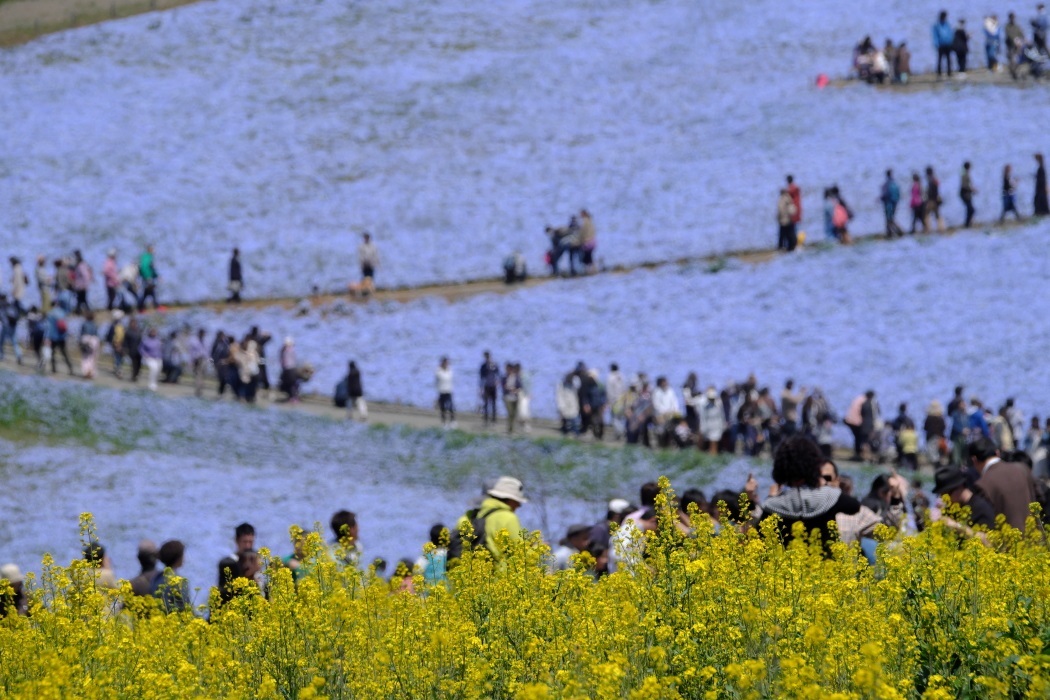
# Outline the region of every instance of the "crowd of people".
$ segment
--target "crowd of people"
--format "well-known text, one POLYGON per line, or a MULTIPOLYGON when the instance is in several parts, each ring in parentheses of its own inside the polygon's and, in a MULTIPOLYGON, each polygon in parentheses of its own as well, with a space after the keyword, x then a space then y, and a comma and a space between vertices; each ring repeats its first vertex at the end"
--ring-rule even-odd
MULTIPOLYGON (((926 494, 918 481, 910 482, 894 470, 875 477, 866 496, 854 495, 854 479, 843 473, 812 437, 797 432, 781 442, 773 455, 772 484, 765 499, 760 498, 758 481, 751 474, 741 489, 720 490, 709 498, 700 488, 686 488, 668 505, 672 528, 683 537, 690 537, 702 521, 710 520, 714 529, 754 530, 789 542, 796 522, 820 538, 829 556, 835 540, 859 544, 859 551, 872 565, 876 562, 875 527, 884 525, 905 535, 919 531, 938 519, 962 538, 975 537, 989 545, 986 532, 1002 522, 1024 532, 1032 503, 1047 506, 1046 483, 1034 476, 1030 465, 1017 460, 983 436, 967 444, 964 464, 937 467, 933 493, 965 509, 943 511, 943 502, 926 494), (762 522, 776 516, 775 527, 766 529, 762 522)), ((507 555, 506 547, 527 537, 516 512, 529 503, 522 481, 509 475, 485 482, 480 495, 453 524, 434 523, 418 558, 402 558, 391 571, 390 584, 393 590, 413 593, 420 578, 425 585, 448 585, 448 573, 468 550, 485 550, 498 561, 507 555)), ((552 572, 581 566, 597 579, 617 570, 629 571, 645 563, 646 533, 658 528, 660 485, 650 481, 641 486, 637 505, 621 497, 612 498, 598 521, 570 524, 556 545, 552 543, 543 564, 552 572)), ((195 610, 190 582, 179 575, 188 548, 179 540, 168 540, 158 547, 152 540, 142 540, 138 548, 139 573, 128 579, 131 595, 153 597, 166 612, 195 610)), ((254 526, 243 522, 233 530, 233 551, 218 560, 216 583, 219 606, 245 593, 265 596, 272 571, 260 557, 254 526)), ((338 566, 366 570, 369 577, 385 577, 389 565, 382 559, 365 560, 357 514, 342 509, 331 516, 328 554, 338 566)), ((31 613, 21 571, 16 563, 0 566, 0 616, 31 613)), ((288 553, 269 564, 287 568, 296 583, 311 575, 316 563, 306 532, 294 527, 288 553)), ((100 586, 115 589, 122 585, 103 546, 93 540, 82 551, 100 586)))
MULTIPOLYGON (((984 16, 977 41, 982 42, 984 63, 989 71, 1000 72, 1005 65, 1014 81, 1024 77, 1025 73, 1036 79, 1041 78, 1050 67, 1050 53, 1047 48, 1047 34, 1050 24, 1045 5, 1040 3, 1029 23, 1032 33, 1030 39, 1013 12, 1009 12, 1004 26, 996 13, 984 16)), ((907 84, 911 77, 911 53, 905 41, 895 44, 888 37, 881 49, 867 36, 854 47, 852 61, 852 77, 871 83, 884 84, 888 81, 899 84, 907 84)), ((937 76, 953 76, 953 62, 956 76, 964 78, 972 65, 969 58, 973 37, 968 28, 965 18, 958 19, 953 28, 947 11, 941 11, 931 29, 933 48, 937 56, 937 76)))
MULTIPOLYGON (((945 231, 945 221, 942 211, 945 201, 940 179, 932 166, 927 166, 922 177, 918 171, 912 172, 906 191, 898 182, 892 169, 887 169, 878 194, 885 218, 885 235, 890 238, 904 236, 905 230, 897 221, 898 210, 905 197, 911 217, 908 233, 945 231)), ((801 237, 800 227, 803 221, 802 192, 792 175, 787 175, 785 186, 780 190, 776 205, 776 219, 778 227, 777 250, 793 252, 805 239, 801 237)), ((823 229, 827 240, 847 244, 853 242, 848 228, 855 214, 844 198, 838 185, 823 190, 823 229)), ((970 228, 974 223, 977 211, 974 201, 978 191, 972 163, 966 160, 960 169, 958 195, 964 209, 963 228, 970 228)), ((1003 167, 1000 183, 1001 209, 997 222, 1003 224, 1011 214, 1018 221, 1023 219, 1017 203, 1018 180, 1010 163, 1003 167)), ((1036 168, 1033 177, 1035 190, 1032 201, 1032 217, 1050 216, 1050 192, 1043 153, 1035 153, 1036 168)))
MULTIPOLYGON (((1000 24, 998 16, 994 14, 987 15, 982 22, 981 32, 983 37, 984 59, 989 71, 1002 71, 1001 58, 1005 44, 1006 66, 1014 80, 1021 77, 1020 67, 1028 66, 1030 74, 1037 79, 1043 76, 1050 62, 1050 54, 1047 47, 1047 34, 1050 23, 1044 3, 1039 3, 1036 8, 1036 13, 1029 23, 1032 31, 1031 39, 1026 38, 1024 28, 1017 22, 1015 13, 1010 12, 1005 27, 1000 24)), ((952 77, 952 61, 953 57, 958 77, 966 77, 971 37, 964 18, 958 19, 953 29, 947 11, 941 11, 931 30, 933 47, 937 54, 937 75, 952 77)))

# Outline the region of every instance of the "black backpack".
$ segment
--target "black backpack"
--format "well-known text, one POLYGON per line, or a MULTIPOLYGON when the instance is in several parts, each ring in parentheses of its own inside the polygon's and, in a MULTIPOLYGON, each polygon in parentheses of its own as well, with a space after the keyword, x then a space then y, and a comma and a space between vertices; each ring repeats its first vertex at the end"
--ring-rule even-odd
POLYGON ((447 554, 447 561, 457 560, 461 557, 465 548, 475 552, 485 547, 485 527, 488 513, 481 514, 479 509, 469 509, 464 516, 470 521, 473 531, 472 535, 465 537, 461 534, 458 527, 451 531, 447 554))
POLYGON ((337 384, 334 393, 334 406, 341 408, 347 408, 349 397, 349 384, 347 378, 345 378, 337 384))

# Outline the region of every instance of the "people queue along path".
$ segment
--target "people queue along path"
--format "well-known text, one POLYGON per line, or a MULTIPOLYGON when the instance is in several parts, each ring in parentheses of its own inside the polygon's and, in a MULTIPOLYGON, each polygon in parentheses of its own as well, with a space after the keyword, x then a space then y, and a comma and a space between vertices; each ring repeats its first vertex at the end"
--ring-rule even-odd
MULTIPOLYGON (((946 230, 942 208, 945 203, 941 182, 933 167, 925 166, 924 177, 914 170, 905 190, 897 180, 892 169, 887 169, 878 193, 878 200, 883 208, 886 238, 903 237, 905 230, 897 223, 897 213, 902 201, 906 202, 911 215, 909 233, 931 233, 935 224, 938 233, 946 230)), ((776 220, 778 227, 777 250, 793 252, 805 239, 800 239, 800 227, 803 221, 802 192, 792 175, 787 175, 785 186, 780 190, 776 204, 776 220)), ((847 244, 853 243, 849 228, 855 214, 836 184, 823 190, 823 228, 826 240, 847 244)), ((962 228, 969 228, 974 224, 976 213, 974 198, 978 191, 972 162, 964 161, 960 170, 958 185, 958 197, 964 209, 962 228)), ((1003 223, 1011 213, 1017 222, 1023 219, 1017 200, 1018 181, 1011 164, 1005 164, 1000 178, 1001 210, 996 223, 1003 223)), ((1033 174, 1034 188, 1032 203, 1032 217, 1050 216, 1050 195, 1043 153, 1035 153, 1036 170, 1033 174)))
MULTIPOLYGON (((1003 59, 1005 52, 1005 66, 1014 80, 1029 76, 1037 80, 1044 76, 1050 66, 1050 54, 1047 47, 1047 34, 1050 23, 1044 3, 1039 3, 1028 23, 1032 32, 1030 40, 1013 12, 1009 12, 1005 26, 1001 24, 997 14, 988 14, 983 18, 977 39, 983 50, 984 64, 990 72, 1003 72, 1003 59)), ((851 77, 871 83, 884 84, 888 81, 897 84, 907 84, 912 77, 911 52, 904 40, 895 45, 888 37, 880 50, 868 35, 854 47, 851 77)), ((965 78, 972 65, 969 60, 970 46, 974 37, 968 29, 965 18, 959 18, 954 27, 949 20, 949 12, 942 10, 931 28, 932 45, 937 61, 936 76, 952 78, 954 61, 957 78, 965 78)))
MULTIPOLYGON (((795 433, 776 447, 772 470, 773 483, 765 499, 760 499, 758 481, 751 474, 742 488, 717 491, 710 499, 700 488, 686 488, 669 506, 675 531, 688 538, 702 520, 710 519, 715 529, 732 528, 742 533, 751 530, 789 542, 796 522, 822 542, 828 557, 836 540, 858 545, 858 554, 876 564, 875 527, 885 525, 904 537, 924 529, 931 521, 940 520, 962 538, 975 537, 989 545, 986 532, 1002 522, 1023 532, 1029 524, 1030 504, 1048 505, 1046 483, 1035 478, 1029 465, 1003 454, 989 438, 981 437, 967 445, 965 466, 940 466, 936 472, 933 494, 947 498, 949 507, 894 471, 878 475, 862 500, 854 495, 852 478, 842 472, 810 436, 795 433), (763 522, 775 517, 773 529, 763 527, 763 522)), ((420 579, 425 586, 449 585, 448 573, 468 551, 485 552, 498 561, 506 556, 508 546, 532 535, 524 530, 516 512, 529 503, 523 482, 509 475, 485 482, 480 495, 452 525, 435 522, 418 558, 402 558, 392 570, 391 588, 413 594, 420 579)), ((599 520, 572 524, 543 559, 543 565, 552 572, 585 565, 596 580, 618 570, 628 571, 646 562, 646 532, 657 530, 661 488, 655 481, 641 485, 637 505, 621 497, 612 498, 599 520)), ((265 564, 257 548, 255 527, 245 521, 233 531, 233 551, 218 560, 216 583, 219 606, 249 588, 265 597, 273 566, 288 568, 295 583, 311 575, 314 563, 307 532, 293 526, 290 552, 265 564)), ((151 540, 142 540, 138 548, 139 573, 128 579, 132 595, 155 598, 166 612, 195 609, 190 582, 178 575, 188 549, 181 540, 168 540, 159 547, 151 540)), ((331 516, 328 555, 337 565, 367 571, 369 577, 384 577, 389 566, 383 559, 365 560, 357 514, 342 509, 331 516)), ((0 587, 0 616, 29 613, 21 568, 15 562, 0 566, 0 575, 8 584, 0 587)), ((82 551, 100 586, 117 589, 121 584, 103 545, 92 539, 82 551)))

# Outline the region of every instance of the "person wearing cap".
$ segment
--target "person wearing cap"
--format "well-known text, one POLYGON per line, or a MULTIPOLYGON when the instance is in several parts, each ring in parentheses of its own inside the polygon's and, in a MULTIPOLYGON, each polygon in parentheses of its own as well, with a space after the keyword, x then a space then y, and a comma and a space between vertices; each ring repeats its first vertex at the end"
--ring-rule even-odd
POLYGON ((991 529, 995 528, 996 513, 994 508, 988 500, 970 481, 966 474, 960 468, 952 466, 946 466, 936 469, 934 492, 939 496, 947 495, 953 503, 969 508, 969 524, 975 526, 982 526, 991 529))
POLYGON ((636 510, 635 506, 625 499, 621 498, 614 498, 609 502, 605 518, 591 527, 589 538, 590 543, 599 545, 608 550, 611 538, 611 530, 619 528, 628 514, 636 510))
POLYGON ((0 619, 10 615, 28 615, 28 603, 24 588, 24 577, 19 567, 14 562, 0 566, 0 619))
POLYGON ((121 280, 119 266, 116 259, 117 253, 116 248, 112 248, 108 251, 106 260, 103 265, 102 269, 102 273, 107 296, 107 311, 112 311, 116 300, 117 293, 121 284, 121 280))
POLYGON ((158 546, 151 540, 145 539, 139 542, 137 556, 141 569, 139 574, 130 580, 131 587, 134 594, 140 596, 150 596, 154 581, 162 572, 156 568, 158 560, 158 546))
POLYGON ((569 527, 565 536, 559 543, 558 547, 552 552, 552 559, 548 567, 552 573, 573 568, 571 557, 587 550, 592 527, 585 524, 574 524, 569 527))
POLYGON ((977 485, 994 508, 996 515, 1002 514, 1009 525, 1023 532, 1029 512, 1029 505, 1037 500, 1037 487, 1030 470, 1022 464, 1004 462, 1000 457, 998 449, 989 437, 981 437, 969 445, 968 454, 973 467, 979 475, 977 485))
POLYGON ((502 532, 506 532, 509 542, 517 542, 522 540, 522 527, 516 513, 517 509, 528 502, 525 496, 522 482, 516 478, 508 476, 500 476, 488 490, 479 508, 474 522, 484 522, 484 545, 497 560, 502 559, 504 555, 497 544, 498 535, 502 532))

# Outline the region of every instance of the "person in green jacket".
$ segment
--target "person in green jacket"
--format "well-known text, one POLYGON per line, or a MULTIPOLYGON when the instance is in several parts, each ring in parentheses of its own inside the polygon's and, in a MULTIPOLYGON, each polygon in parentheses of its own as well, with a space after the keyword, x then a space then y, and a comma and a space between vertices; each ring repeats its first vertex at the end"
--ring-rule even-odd
POLYGON ((139 312, 144 310, 147 298, 151 299, 155 309, 158 305, 156 294, 156 287, 158 279, 158 275, 156 270, 154 256, 154 248, 152 244, 147 246, 146 250, 141 255, 139 261, 139 274, 142 280, 143 286, 143 291, 138 303, 139 312))
POLYGON ((504 557, 497 544, 497 535, 502 531, 506 531, 511 542, 522 541, 522 527, 516 513, 517 509, 528 502, 525 496, 522 482, 516 478, 508 476, 501 476, 488 491, 477 512, 474 521, 484 520, 484 544, 497 560, 504 557))

